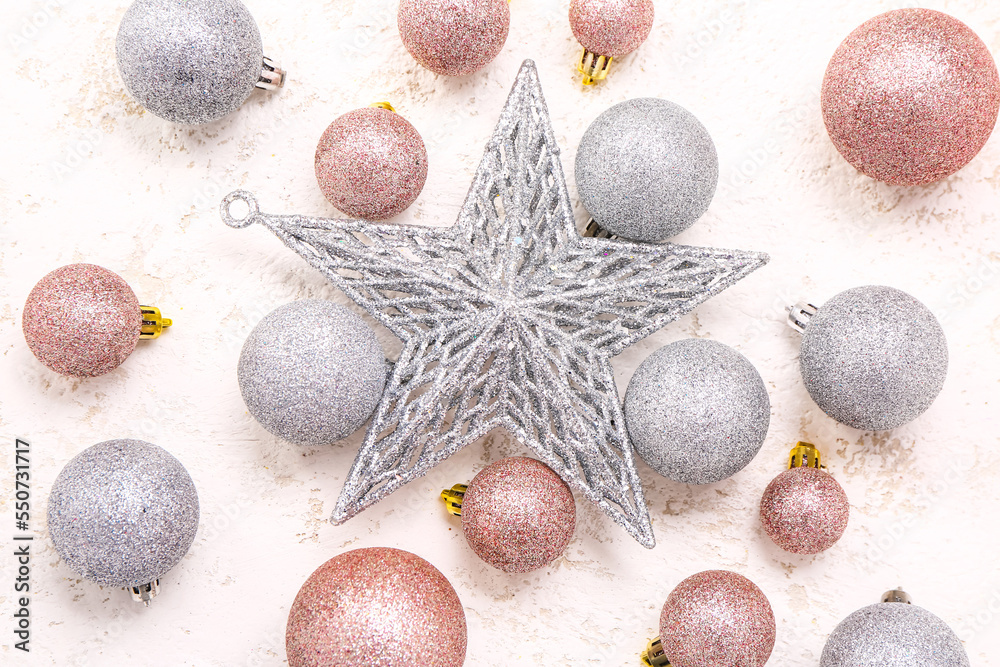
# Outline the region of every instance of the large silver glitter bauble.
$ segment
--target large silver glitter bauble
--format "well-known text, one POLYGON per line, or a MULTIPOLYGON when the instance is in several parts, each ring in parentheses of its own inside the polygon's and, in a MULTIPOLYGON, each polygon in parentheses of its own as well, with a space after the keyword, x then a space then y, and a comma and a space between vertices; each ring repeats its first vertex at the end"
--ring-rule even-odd
POLYGON ((898 289, 882 286, 864 286, 844 291, 823 305, 807 324, 801 345, 800 368, 806 388, 819 407, 833 419, 858 429, 881 431, 895 428, 911 421, 928 409, 943 387, 948 367, 948 348, 943 330, 932 312, 915 298, 898 289))
POLYGON ((614 235, 638 241, 659 242, 676 235, 693 225, 708 209, 717 187, 719 173, 718 158, 715 146, 705 127, 687 110, 670 101, 654 98, 638 98, 620 103, 603 112, 585 132, 577 152, 575 174, 582 203, 600 227, 614 235))
POLYGON ((269 314, 254 329, 243 346, 238 367, 239 384, 247 408, 257 421, 271 433, 296 444, 319 445, 332 443, 357 431, 370 416, 382 397, 387 371, 384 354, 373 330, 358 315, 341 305, 321 300, 302 300, 281 306, 269 314))
POLYGON ((67 463, 54 482, 48 501, 48 530, 57 551, 66 564, 85 578, 107 586, 131 588, 151 583, 175 566, 190 548, 198 528, 199 514, 198 494, 190 476, 182 464, 163 448, 140 440, 120 439, 103 442, 89 447, 67 463))
POLYGON ((234 227, 263 224, 402 340, 402 349, 332 517, 342 523, 499 426, 508 430, 571 486, 577 488, 646 546, 653 546, 652 530, 628 439, 610 360, 626 347, 660 329, 768 262, 766 254, 582 237, 577 232, 554 133, 533 62, 524 61, 456 224, 451 228, 380 224, 363 221, 263 214, 251 193, 239 190, 225 197, 220 208, 224 222, 234 227), (237 220, 229 209, 236 201, 248 205, 249 212, 237 220))
POLYGON ((136 0, 126 11, 119 28, 116 45, 118 67, 128 91, 141 105, 154 114, 172 122, 194 124, 206 123, 222 117, 237 109, 249 96, 260 78, 263 60, 261 39, 257 25, 247 8, 237 0, 136 0))
POLYGON ((768 431, 770 416, 770 402, 764 383, 754 366, 739 352, 719 342, 703 339, 688 339, 666 345, 649 356, 636 371, 626 392, 624 410, 628 432, 639 456, 652 468, 669 479, 688 484, 709 484, 728 478, 747 466, 760 450, 768 431))
POLYGON ((909 604, 892 602, 874 604, 856 611, 841 622, 829 637, 821 656, 820 667, 970 667, 969 659, 959 638, 944 621, 923 608, 909 604))

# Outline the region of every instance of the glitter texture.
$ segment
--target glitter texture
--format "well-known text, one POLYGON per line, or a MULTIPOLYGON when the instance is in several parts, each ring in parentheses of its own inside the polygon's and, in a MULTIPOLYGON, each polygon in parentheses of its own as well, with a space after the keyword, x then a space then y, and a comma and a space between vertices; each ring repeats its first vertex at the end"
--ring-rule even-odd
POLYGON ((709 207, 717 187, 719 170, 715 146, 705 127, 688 111, 670 101, 653 98, 638 98, 619 103, 603 112, 589 127, 581 140, 576 159, 575 174, 582 203, 602 228, 617 236, 638 241, 657 242, 676 235, 693 225, 709 207))
POLYGON ((71 460, 57 476, 48 500, 48 531, 57 551, 66 564, 85 578, 106 586, 137 587, 153 582, 175 566, 189 550, 197 531, 199 518, 198 495, 191 477, 181 463, 161 447, 140 440, 120 439, 100 443, 86 449, 71 460))
POLYGON ((776 626, 771 607, 765 595, 754 583, 742 576, 728 571, 705 571, 687 578, 671 592, 662 610, 660 620, 660 636, 665 656, 669 659, 671 667, 762 667, 767 661, 775 644, 776 626))
POLYGON ((157 116, 176 123, 197 124, 213 121, 234 111, 247 99, 260 78, 263 62, 261 38, 256 23, 245 6, 236 0, 136 0, 125 13, 118 31, 116 46, 119 71, 130 94, 144 107, 157 116))
POLYGON ((777 476, 767 487, 762 497, 760 509, 760 517, 766 533, 781 548, 792 553, 809 555, 819 553, 828 549, 840 539, 847 525, 850 511, 848 499, 840 484, 829 474, 820 469, 808 467, 797 467, 788 470, 777 476))
POLYGON ((768 431, 770 416, 769 398, 763 381, 753 365, 740 353, 719 342, 703 339, 688 339, 664 346, 649 356, 636 371, 626 391, 624 410, 628 432, 639 456, 652 468, 669 479, 688 484, 709 484, 728 478, 747 466, 760 450, 768 431))
POLYGON ((462 667, 468 642, 465 613, 455 590, 441 572, 422 558, 408 552, 389 548, 364 548, 344 553, 328 561, 314 572, 302 586, 290 609, 286 633, 286 650, 289 667, 400 667, 407 666, 462 667))
POLYGON ((818 406, 832 418, 855 428, 869 430, 890 430, 911 421, 927 410, 942 389, 948 369, 948 350, 944 332, 934 315, 920 302, 905 292, 885 286, 864 286, 844 291, 826 303, 808 323, 803 338, 800 356, 800 368, 805 386, 818 406))
POLYGON ((262 214, 253 195, 243 190, 229 194, 219 207, 224 222, 234 227, 263 224, 402 340, 402 350, 332 516, 335 522, 344 522, 495 428, 503 427, 646 546, 653 546, 652 531, 627 437, 610 359, 628 346, 662 328, 765 264, 769 258, 759 253, 579 237, 556 141, 533 62, 524 62, 455 225, 451 228, 372 224, 364 221, 262 214), (236 220, 228 209, 237 200, 250 207, 248 215, 236 220))
POLYGON ((985 44, 963 23, 943 13, 926 9, 901 9, 882 14, 861 25, 846 38, 833 55, 823 81, 821 103, 825 124, 836 148, 850 164, 868 176, 894 185, 917 185, 935 182, 961 169, 976 156, 992 132, 1000 107, 1000 81, 994 61, 985 44))
POLYGON ((471 74, 483 68, 499 54, 507 38, 510 19, 508 0, 400 0, 398 12, 398 27, 404 46, 418 63, 437 74, 456 76, 471 74))
POLYGON ((428 162, 424 142, 415 128, 397 113, 381 108, 362 108, 347 113, 335 120, 322 135, 315 154, 315 171, 322 192, 331 203, 346 214, 361 219, 382 220, 395 216, 410 206, 420 193, 427 178, 428 162))
POLYGON ((574 35, 584 48, 597 55, 616 57, 624 56, 639 47, 648 37, 652 28, 654 19, 654 4, 652 0, 571 0, 569 11, 569 20, 574 35))
POLYGON ((462 502, 462 526, 469 545, 478 556, 493 567, 509 573, 525 573, 547 565, 562 554, 573 535, 575 524, 575 502, 569 487, 545 464, 530 458, 512 457, 495 462, 478 473, 469 485, 462 502))
POLYGON ((302 300, 281 306, 263 319, 254 329, 243 346, 238 367, 239 385, 248 410, 263 427, 273 434, 296 444, 319 445, 332 443, 356 431, 369 417, 383 395, 387 369, 384 354, 373 330, 357 315, 342 305, 320 300, 302 300))
POLYGON ((33 354, 47 367, 61 374, 76 377, 93 377, 107 373, 116 368, 133 352, 140 336, 142 321, 140 305, 133 291, 120 276, 100 266, 89 264, 73 264, 56 269, 42 278, 30 292, 22 316, 22 328, 25 339, 33 354))
POLYGON ((854 612, 838 625, 827 642, 821 656, 820 667, 953 667, 970 667, 970 661, 959 638, 941 619, 920 607, 902 603, 891 602, 872 605, 854 612))

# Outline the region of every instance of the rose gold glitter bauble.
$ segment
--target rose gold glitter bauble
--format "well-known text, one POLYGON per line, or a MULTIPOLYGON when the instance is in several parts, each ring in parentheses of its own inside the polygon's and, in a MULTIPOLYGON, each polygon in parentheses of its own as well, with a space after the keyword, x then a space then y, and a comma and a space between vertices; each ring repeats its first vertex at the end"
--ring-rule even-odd
POLYGON ((316 570, 301 587, 290 609, 286 632, 286 651, 289 667, 399 667, 404 665, 446 667, 459 667, 464 664, 467 644, 467 627, 463 608, 455 590, 441 572, 428 562, 409 552, 388 548, 365 548, 351 551, 332 558, 316 570))
POLYGON ((505 572, 524 573, 545 566, 561 555, 572 537, 575 527, 575 502, 569 487, 551 468, 537 460, 521 457, 511 457, 495 462, 478 473, 469 485, 462 502, 461 514, 463 531, 471 548, 485 562, 505 572))
POLYGON ((410 206, 420 193, 427 178, 427 152, 421 136, 413 126, 397 113, 379 107, 369 107, 351 111, 337 118, 324 132, 317 147, 315 158, 315 171, 322 192, 335 207, 351 217, 369 220, 382 220, 395 216, 410 206))
POLYGON ((93 377, 107 373, 119 366, 133 351, 140 337, 142 318, 139 301, 126 282, 116 274, 100 266, 82 263, 64 266, 43 277, 30 292, 22 316, 23 333, 31 351, 45 365, 60 374, 77 377, 93 377))
POLYGON ((510 19, 508 0, 401 0, 398 11, 398 25, 403 44, 417 62, 436 73, 449 76, 467 75, 482 69, 498 55, 507 38, 510 19))
POLYGON ((652 0, 572 0, 569 10, 569 18, 572 30, 576 38, 585 49, 597 55, 616 57, 624 56, 639 47, 649 36, 654 20, 654 5, 652 0))
POLYGON ((820 469, 809 467, 796 467, 781 473, 768 485, 761 500, 760 517, 766 533, 781 548, 791 553, 811 555, 827 550, 840 539, 847 525, 849 516, 849 503, 843 488, 832 476, 820 469))
POLYGON ((669 659, 671 667, 762 667, 767 661, 775 644, 776 625, 772 609, 765 595, 754 583, 742 576, 728 571, 705 571, 685 579, 670 594, 662 610, 660 620, 660 637, 665 656, 669 659))
POLYGON ((924 9, 900 9, 877 16, 854 30, 835 51, 824 76, 821 101, 824 120, 833 143, 849 163, 869 177, 895 185, 918 185, 932 183, 952 174, 971 161, 989 138, 1000 110, 1000 85, 996 65, 986 46, 968 26, 943 13, 924 9))

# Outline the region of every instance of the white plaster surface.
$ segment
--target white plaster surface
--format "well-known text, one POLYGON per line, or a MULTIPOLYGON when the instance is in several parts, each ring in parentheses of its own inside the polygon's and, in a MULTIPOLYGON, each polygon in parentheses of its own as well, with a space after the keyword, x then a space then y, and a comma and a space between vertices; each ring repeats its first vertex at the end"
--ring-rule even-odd
MULTIPOLYGON (((470 665, 630 665, 656 629, 661 604, 678 581, 702 569, 730 569, 748 576, 767 593, 778 620, 775 667, 816 665, 826 637, 843 617, 898 585, 960 632, 974 665, 1000 664, 999 406, 1000 402, 1000 138, 994 137, 969 167, 939 184, 918 188, 886 187, 857 174, 835 151, 824 130, 817 102, 825 65, 840 40, 868 17, 904 4, 867 0, 808 3, 789 0, 657 2, 657 20, 648 43, 616 65, 607 82, 585 90, 573 70, 578 51, 566 18, 568 0, 512 0, 510 38, 496 61, 481 73, 457 79, 440 78, 415 65, 398 40, 394 1, 248 1, 269 54, 289 70, 289 85, 276 96, 257 91, 239 112, 206 127, 176 127, 144 112, 124 91, 114 62, 114 38, 125 0, 2 1, 4 137, 0 143, 0 505, 0 663, 42 665, 242 666, 284 664, 284 624, 293 595, 316 566, 347 549, 379 545, 408 549, 430 560, 453 582, 467 610, 470 665), (218 200, 237 186, 255 191, 265 212, 338 216, 314 184, 313 152, 324 127, 343 111, 387 99, 424 134, 431 172, 420 199, 398 222, 449 226, 454 220, 519 65, 527 57, 538 64, 574 201, 573 160, 582 132, 603 109, 632 96, 662 96, 691 109, 712 132, 721 160, 721 187, 707 215, 677 242, 769 251, 770 265, 614 360, 620 394, 644 356, 663 344, 689 336, 713 338, 740 349, 761 371, 774 405, 770 433, 759 457, 735 478, 699 489, 669 482, 639 465, 659 545, 649 552, 581 497, 577 532, 563 559, 528 575, 502 575, 477 560, 438 500, 438 490, 469 478, 490 461, 525 450, 499 433, 469 448, 341 527, 326 522, 363 433, 330 447, 300 448, 272 438, 247 415, 234 372, 242 342, 259 319, 279 305, 306 297, 347 299, 265 229, 231 230, 218 219, 218 200), (61 563, 45 532, 45 502, 54 477, 71 457, 90 444, 116 437, 139 437, 166 447, 186 465, 200 490, 201 530, 185 559, 162 579, 163 592, 148 610, 77 576, 61 563), (869 283, 894 285, 918 297, 940 316, 949 338, 952 364, 944 392, 923 417, 890 433, 865 433, 838 425, 812 404, 798 377, 796 334, 784 325, 783 307, 803 299, 819 304, 845 288, 869 283), (142 299, 174 319, 174 328, 107 376, 82 382, 57 376, 33 360, 19 331, 22 306, 36 280, 58 266, 83 260, 120 272, 142 299), (771 545, 756 519, 759 496, 799 438, 817 443, 851 499, 852 517, 845 538, 827 554, 793 557, 771 545), (13 650, 12 445, 15 435, 31 440, 34 491, 31 654, 13 650)), ((960 17, 1000 54, 1000 11, 994 1, 922 2, 960 17)), ((386 330, 376 327, 388 352, 398 344, 386 330)))

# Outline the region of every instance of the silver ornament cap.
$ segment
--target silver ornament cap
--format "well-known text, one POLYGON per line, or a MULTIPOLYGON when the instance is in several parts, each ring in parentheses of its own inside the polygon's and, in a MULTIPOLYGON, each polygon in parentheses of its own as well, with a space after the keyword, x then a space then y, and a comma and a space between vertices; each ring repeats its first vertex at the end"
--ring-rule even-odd
POLYGON ((759 451, 767 435, 770 416, 770 402, 764 383, 754 366, 739 352, 719 342, 703 339, 688 339, 666 345, 649 356, 636 371, 626 391, 624 410, 628 434, 639 456, 658 473, 674 481, 690 484, 709 484, 729 478, 749 464, 759 451))
POLYGON ((201 124, 216 120, 238 109, 257 86, 272 90, 283 85, 285 73, 264 55, 258 26, 247 8, 237 0, 136 0, 125 13, 117 34, 116 51, 119 70, 128 91, 147 110, 160 117, 176 123, 201 124))
POLYGON ((577 153, 575 169, 577 184, 582 203, 600 227, 616 236, 637 241, 658 242, 677 235, 695 223, 709 207, 717 187, 719 170, 716 148, 707 130, 692 113, 672 102, 656 98, 637 98, 620 103, 603 112, 585 132, 577 153))
POLYGON ((140 588, 152 584, 181 560, 192 544, 198 527, 199 515, 198 495, 192 479, 182 464, 162 447, 140 440, 118 439, 93 445, 74 457, 56 477, 48 502, 48 530, 57 551, 66 564, 85 578, 106 586, 140 588))
POLYGON ((969 659, 959 638, 944 621, 925 609, 911 604, 896 602, 884 602, 865 607, 851 614, 837 626, 827 641, 821 656, 820 667, 957 667, 970 667, 969 659))
POLYGON ((387 368, 385 357, 374 331, 361 317, 341 305, 321 300, 302 300, 281 306, 265 317, 254 329, 244 344, 238 365, 238 379, 243 398, 250 413, 269 432, 293 443, 305 445, 322 445, 337 441, 359 429, 370 416, 381 399, 386 380, 387 368))
POLYGON ((794 326, 804 331, 800 355, 800 369, 804 383, 811 397, 823 411, 835 420, 858 429, 878 431, 889 430, 910 422, 928 409, 943 388, 948 366, 948 346, 943 329, 931 311, 917 299, 902 291, 888 286, 864 286, 842 291, 819 309, 792 307, 794 326))

